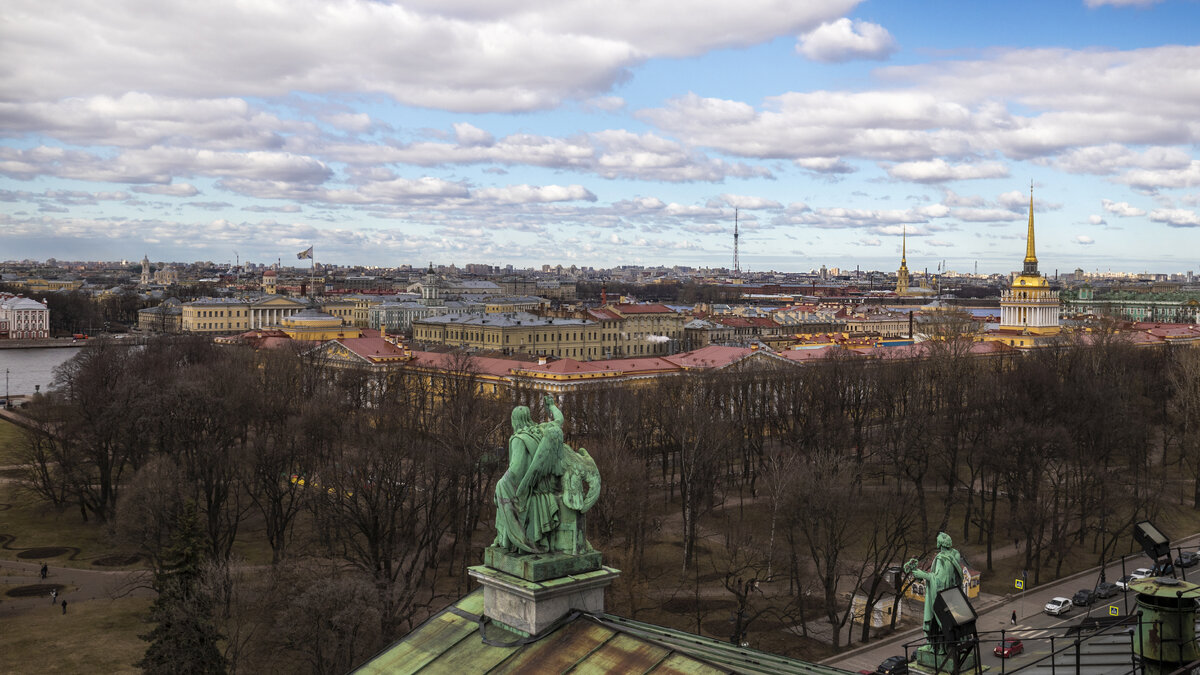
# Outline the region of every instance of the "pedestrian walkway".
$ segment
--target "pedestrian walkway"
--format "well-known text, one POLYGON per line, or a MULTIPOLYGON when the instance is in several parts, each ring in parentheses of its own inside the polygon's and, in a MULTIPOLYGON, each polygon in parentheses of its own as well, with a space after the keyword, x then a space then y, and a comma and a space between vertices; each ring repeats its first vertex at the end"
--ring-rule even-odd
POLYGON ((0 604, 0 617, 13 617, 29 611, 37 611, 45 608, 51 588, 58 589, 57 602, 68 600, 71 604, 96 599, 111 599, 115 597, 152 597, 156 594, 149 586, 150 570, 92 570, 69 567, 48 566, 48 577, 43 581, 40 576, 41 562, 30 562, 7 560, 0 560, 0 593, 5 596, 0 604), (33 596, 8 596, 7 592, 15 588, 45 585, 46 591, 33 596))

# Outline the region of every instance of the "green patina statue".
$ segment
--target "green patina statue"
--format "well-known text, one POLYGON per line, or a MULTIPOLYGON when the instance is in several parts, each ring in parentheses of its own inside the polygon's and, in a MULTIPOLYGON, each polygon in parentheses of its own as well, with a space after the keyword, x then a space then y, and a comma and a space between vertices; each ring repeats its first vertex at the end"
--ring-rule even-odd
POLYGON ((597 501, 600 491, 600 476, 594 461, 584 448, 573 450, 563 442, 563 414, 550 395, 545 395, 544 404, 551 417, 549 422, 535 423, 527 406, 514 407, 511 418, 513 431, 509 443, 509 465, 495 489, 497 535, 492 547, 511 555, 556 553, 574 555, 592 552, 584 531, 585 514, 597 501))
POLYGON ((931 642, 940 638, 940 628, 934 613, 934 601, 938 593, 947 588, 961 586, 963 581, 962 558, 958 551, 952 547, 952 539, 946 532, 938 533, 936 541, 938 550, 928 572, 918 569, 918 561, 915 557, 904 564, 904 571, 925 582, 923 626, 926 637, 931 642))
POLYGON ((964 577, 962 556, 953 546, 951 537, 943 532, 938 534, 936 541, 937 550, 928 572, 918 568, 918 560, 914 558, 905 563, 904 571, 925 582, 923 628, 927 643, 916 650, 915 659, 918 665, 933 672, 949 671, 953 672, 974 669, 975 663, 973 653, 966 653, 965 660, 955 665, 955 649, 945 642, 945 633, 934 612, 934 603, 939 593, 948 588, 962 585, 964 577))

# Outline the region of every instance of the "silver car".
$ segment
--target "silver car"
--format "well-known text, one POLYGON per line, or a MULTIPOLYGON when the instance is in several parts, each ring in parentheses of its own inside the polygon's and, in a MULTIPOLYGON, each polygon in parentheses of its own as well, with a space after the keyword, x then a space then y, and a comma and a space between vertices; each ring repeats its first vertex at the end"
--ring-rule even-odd
POLYGON ((1061 615, 1069 612, 1072 606, 1072 602, 1069 598, 1061 597, 1055 597, 1046 604, 1044 608, 1045 613, 1052 615, 1061 615))

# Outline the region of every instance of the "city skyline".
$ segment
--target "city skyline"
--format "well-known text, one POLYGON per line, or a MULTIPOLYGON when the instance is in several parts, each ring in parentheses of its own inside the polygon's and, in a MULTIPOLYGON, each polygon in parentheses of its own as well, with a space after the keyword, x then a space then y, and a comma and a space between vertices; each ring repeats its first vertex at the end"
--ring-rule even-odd
POLYGON ((173 3, 148 9, 133 0, 58 8, 17 0, 0 26, 0 55, 11 66, 0 74, 0 259, 135 259, 288 262, 311 245, 319 262, 376 266, 443 264, 732 267, 735 208, 742 270, 796 272, 825 267, 895 269, 906 230, 909 268, 1003 274, 1020 268, 1032 181, 1041 271, 1184 272, 1200 262, 1200 122, 1200 47, 1189 30, 1200 22, 1200 3, 1178 0, 1073 0, 974 4, 831 1, 821 3, 627 2, 417 2, 173 3))

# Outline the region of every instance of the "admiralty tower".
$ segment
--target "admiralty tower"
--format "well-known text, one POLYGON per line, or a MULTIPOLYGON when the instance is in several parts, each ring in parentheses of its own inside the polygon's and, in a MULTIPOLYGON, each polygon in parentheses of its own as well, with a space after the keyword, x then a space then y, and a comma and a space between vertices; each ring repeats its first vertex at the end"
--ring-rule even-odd
POLYGON ((1035 246, 1033 196, 1031 187, 1026 254, 1022 271, 1013 281, 1010 288, 1001 293, 1001 320, 998 332, 1026 336, 1019 346, 1033 346, 1038 342, 1059 334, 1060 330, 1059 319, 1060 302, 1057 292, 1051 289, 1045 277, 1039 274, 1035 246))

